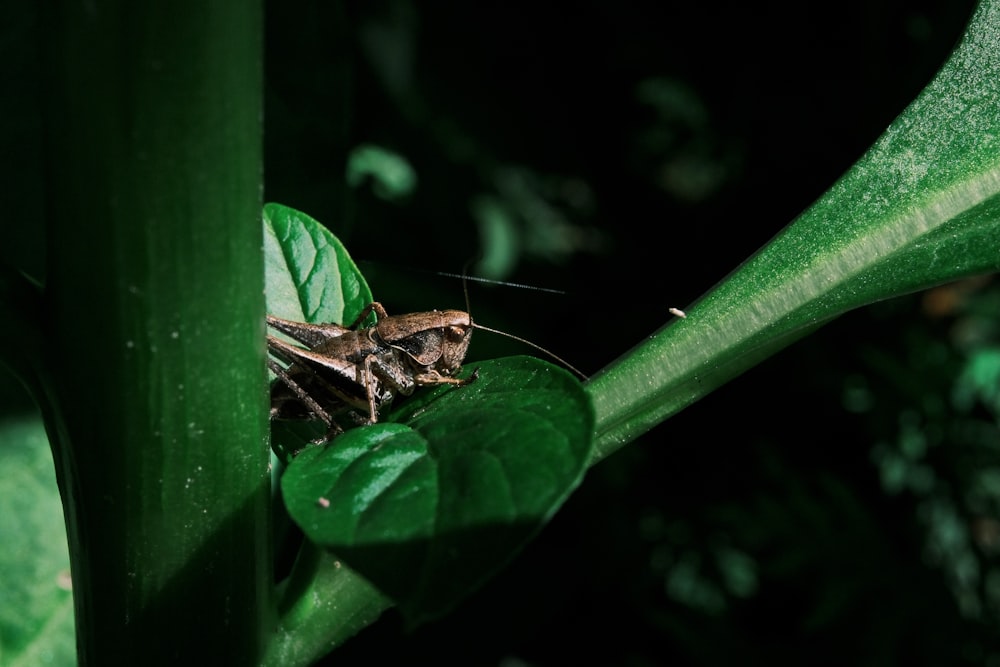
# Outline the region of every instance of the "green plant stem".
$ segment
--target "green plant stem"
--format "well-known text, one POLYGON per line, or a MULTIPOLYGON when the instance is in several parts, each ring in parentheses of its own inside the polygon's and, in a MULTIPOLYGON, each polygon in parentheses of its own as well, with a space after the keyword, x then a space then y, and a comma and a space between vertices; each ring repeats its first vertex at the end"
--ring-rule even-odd
POLYGON ((391 606, 391 601, 377 591, 374 587, 327 552, 310 542, 304 541, 292 572, 280 591, 279 620, 276 633, 261 663, 263 667, 302 667, 311 664, 375 621, 384 610, 391 606))
POLYGON ((237 2, 95 0, 87 3, 55 2, 43 13, 46 63, 49 274, 46 290, 46 368, 55 412, 48 422, 69 536, 80 665, 256 664, 273 620, 263 318, 264 313, 261 208, 262 9, 259 3, 237 2))

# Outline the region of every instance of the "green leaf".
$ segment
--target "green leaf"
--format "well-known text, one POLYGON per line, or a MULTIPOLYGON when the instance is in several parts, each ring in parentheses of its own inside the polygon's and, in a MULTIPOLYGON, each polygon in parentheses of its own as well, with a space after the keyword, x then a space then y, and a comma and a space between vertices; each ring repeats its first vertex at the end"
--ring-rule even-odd
POLYGON ((281 482, 288 511, 310 539, 330 550, 395 601, 412 622, 445 612, 508 561, 545 523, 580 481, 591 453, 594 414, 579 382, 566 371, 528 356, 483 362, 478 381, 460 388, 440 387, 408 403, 391 416, 405 423, 382 423, 348 431, 328 445, 306 449, 290 465, 281 482))
POLYGON ((264 206, 265 289, 268 314, 300 322, 350 324, 373 299, 370 289, 350 256, 339 240, 317 221, 303 213, 279 204, 269 203, 264 206))
MULTIPOLYGON (((316 220, 301 212, 276 203, 264 205, 265 290, 268 314, 300 322, 351 324, 373 300, 370 289, 348 252, 336 237, 316 220)), ((272 426, 271 446, 280 461, 286 462, 308 442, 323 435, 323 430, 314 423, 278 422, 272 426)))
POLYGON ((0 466, 5 471, 0 480, 0 541, 4 546, 0 551, 0 662, 4 665, 76 665, 73 605, 69 576, 69 558, 61 505, 48 441, 40 418, 8 418, 0 423, 0 466))
POLYGON ((934 80, 862 158, 825 195, 766 246, 688 311, 688 317, 669 324, 593 379, 587 386, 595 402, 598 424, 598 456, 604 456, 794 340, 851 308, 962 277, 994 271, 1000 268, 1000 94, 1000 1, 982 2, 959 47, 934 80))

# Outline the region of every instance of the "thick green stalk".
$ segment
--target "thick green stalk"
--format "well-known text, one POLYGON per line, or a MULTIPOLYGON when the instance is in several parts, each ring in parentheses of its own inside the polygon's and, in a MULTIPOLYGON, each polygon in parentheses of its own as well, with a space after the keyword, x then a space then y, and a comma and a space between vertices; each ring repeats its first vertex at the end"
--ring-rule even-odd
POLYGON ((261 203, 262 13, 260 3, 236 2, 96 0, 52 3, 43 17, 46 59, 48 200, 47 377, 55 418, 48 423, 67 520, 81 664, 256 664, 272 620, 268 461, 264 355, 261 203))

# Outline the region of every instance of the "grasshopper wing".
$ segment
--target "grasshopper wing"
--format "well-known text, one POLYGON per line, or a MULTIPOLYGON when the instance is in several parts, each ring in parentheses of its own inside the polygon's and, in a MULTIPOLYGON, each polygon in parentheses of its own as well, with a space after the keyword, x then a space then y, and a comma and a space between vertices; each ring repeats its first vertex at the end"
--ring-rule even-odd
POLYGON ((267 337, 269 353, 288 364, 288 369, 279 374, 281 380, 272 390, 272 412, 277 406, 279 413, 291 414, 296 411, 285 404, 295 400, 290 396, 286 396, 279 387, 284 383, 298 399, 310 407, 302 394, 306 394, 328 414, 340 411, 340 406, 367 411, 375 420, 376 404, 387 403, 389 399, 384 388, 375 377, 365 372, 364 366, 337 356, 298 347, 272 336, 267 337))
POLYGON ((356 383, 357 377, 358 365, 342 358, 323 354, 295 346, 273 336, 267 336, 267 343, 269 352, 288 364, 294 364, 314 372, 324 372, 324 375, 332 374, 356 383))
MULTIPOLYGON (((339 337, 353 330, 333 323, 325 324, 311 324, 279 318, 268 314, 266 318, 268 326, 287 335, 293 339, 309 347, 314 348, 328 341, 339 337)), ((271 336, 267 343, 271 348, 271 336)))

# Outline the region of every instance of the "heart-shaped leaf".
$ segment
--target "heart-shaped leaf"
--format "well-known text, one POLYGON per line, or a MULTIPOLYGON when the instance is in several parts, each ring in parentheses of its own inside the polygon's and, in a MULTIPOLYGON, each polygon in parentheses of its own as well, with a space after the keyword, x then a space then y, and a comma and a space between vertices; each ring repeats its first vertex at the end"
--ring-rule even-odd
POLYGON ((581 479, 592 448, 593 412, 579 382, 568 372, 532 357, 517 357, 483 363, 478 381, 461 388, 440 388, 396 412, 405 423, 383 423, 351 430, 328 445, 306 449, 292 462, 281 482, 288 511, 310 539, 329 549, 395 601, 412 622, 444 612, 503 565, 538 531, 581 479))
POLYGON ((347 251, 336 237, 314 219, 303 213, 279 204, 269 203, 264 206, 265 291, 268 314, 300 322, 350 324, 372 300, 370 289, 347 251))

